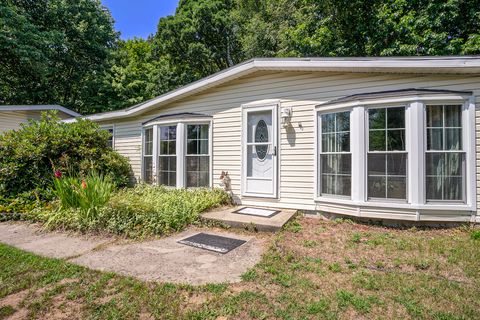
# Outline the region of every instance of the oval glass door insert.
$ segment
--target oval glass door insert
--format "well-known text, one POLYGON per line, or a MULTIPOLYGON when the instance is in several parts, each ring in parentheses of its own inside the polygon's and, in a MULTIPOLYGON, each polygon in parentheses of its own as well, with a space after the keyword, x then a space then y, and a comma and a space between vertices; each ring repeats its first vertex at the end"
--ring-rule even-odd
MULTIPOLYGON (((255 129, 255 143, 268 143, 268 127, 265 121, 263 120, 259 120, 255 129)), ((257 156, 258 160, 264 160, 266 157, 268 149, 268 144, 260 144, 262 145, 255 144, 255 149, 257 156)))

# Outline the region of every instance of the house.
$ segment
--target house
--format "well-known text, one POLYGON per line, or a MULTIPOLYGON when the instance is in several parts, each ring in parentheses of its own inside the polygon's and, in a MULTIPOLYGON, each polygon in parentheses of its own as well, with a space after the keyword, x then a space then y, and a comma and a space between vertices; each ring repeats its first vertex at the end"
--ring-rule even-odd
POLYGON ((57 110, 57 114, 61 119, 65 119, 72 118, 80 116, 80 114, 61 106, 57 105, 0 105, 0 133, 8 130, 19 129, 21 125, 27 123, 31 119, 40 119, 42 112, 50 110, 57 110))
POLYGON ((250 60, 168 93, 127 109, 86 116, 114 133, 114 148, 130 159, 135 177, 146 182, 178 188, 220 187, 222 172, 227 172, 231 182, 231 191, 236 202, 243 205, 298 209, 380 219, 450 222, 479 221, 477 199, 480 195, 477 172, 480 138, 480 104, 480 57, 468 56, 446 57, 344 58, 267 58, 250 60))

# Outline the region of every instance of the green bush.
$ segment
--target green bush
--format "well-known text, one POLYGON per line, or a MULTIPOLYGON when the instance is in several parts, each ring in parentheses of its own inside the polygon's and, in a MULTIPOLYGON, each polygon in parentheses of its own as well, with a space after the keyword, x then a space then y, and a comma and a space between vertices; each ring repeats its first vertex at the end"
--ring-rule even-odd
POLYGON ((230 204, 230 196, 221 189, 197 189, 193 190, 175 189, 145 185, 138 185, 133 188, 125 188, 114 193, 106 205, 99 208, 97 215, 85 215, 80 208, 68 205, 63 205, 59 203, 56 209, 52 210, 39 209, 32 212, 29 217, 33 219, 42 221, 52 228, 66 228, 81 231, 107 232, 134 238, 140 238, 155 235, 162 235, 181 230, 187 226, 198 221, 200 213, 208 209, 224 204, 230 204))
POLYGON ((73 123, 61 123, 54 113, 45 113, 39 121, 31 121, 18 130, 6 132, 0 135, 0 197, 11 200, 21 195, 27 194, 26 198, 30 198, 43 200, 52 198, 51 190, 54 171, 59 170, 64 173, 74 172, 84 176, 93 171, 110 176, 117 186, 125 186, 128 182, 130 171, 128 160, 106 146, 109 135, 108 131, 100 130, 97 124, 86 120, 79 120, 73 123))

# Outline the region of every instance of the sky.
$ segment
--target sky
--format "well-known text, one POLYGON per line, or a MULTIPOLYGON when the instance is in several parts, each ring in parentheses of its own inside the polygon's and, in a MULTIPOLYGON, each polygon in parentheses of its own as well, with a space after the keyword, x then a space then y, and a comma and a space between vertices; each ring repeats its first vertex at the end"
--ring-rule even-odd
POLYGON ((115 21, 115 29, 121 33, 121 39, 131 39, 135 37, 146 38, 151 34, 156 32, 158 22, 160 17, 162 17, 174 14, 179 0, 102 0, 102 4, 109 9, 115 21))

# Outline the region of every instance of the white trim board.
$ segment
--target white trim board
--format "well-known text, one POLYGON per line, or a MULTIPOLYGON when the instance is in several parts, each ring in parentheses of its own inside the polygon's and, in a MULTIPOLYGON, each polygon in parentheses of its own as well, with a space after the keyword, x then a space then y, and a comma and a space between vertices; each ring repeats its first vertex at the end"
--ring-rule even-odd
POLYGON ((98 121, 123 118, 139 115, 146 112, 152 108, 158 107, 200 92, 212 87, 217 86, 257 71, 277 71, 281 72, 290 71, 333 72, 362 73, 368 72, 377 73, 399 73, 422 74, 480 74, 480 57, 472 56, 447 56, 443 57, 400 57, 378 58, 259 58, 250 60, 221 71, 185 86, 126 109, 90 115, 83 118, 98 121))
POLYGON ((69 115, 73 117, 78 117, 82 116, 82 115, 69 109, 59 105, 1 105, 0 107, 0 111, 38 111, 57 110, 69 115))

